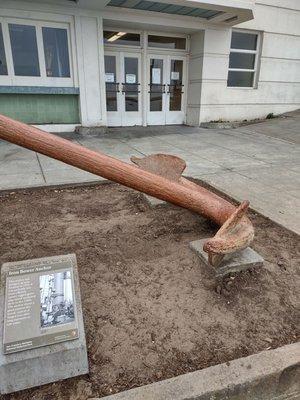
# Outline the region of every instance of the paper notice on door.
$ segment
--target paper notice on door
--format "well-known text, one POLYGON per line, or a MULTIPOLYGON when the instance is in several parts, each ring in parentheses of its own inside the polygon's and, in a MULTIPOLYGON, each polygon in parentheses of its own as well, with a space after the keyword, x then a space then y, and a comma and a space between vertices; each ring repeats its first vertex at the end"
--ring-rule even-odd
POLYGON ((134 74, 126 74, 126 83, 129 84, 135 84, 136 82, 136 75, 134 74))
POLYGON ((171 73, 171 80, 178 80, 180 79, 180 75, 179 72, 173 71, 171 73))
POLYGON ((108 83, 114 83, 115 79, 115 77, 114 73, 105 73, 105 82, 108 83))
POLYGON ((161 84, 161 69, 159 68, 153 68, 152 71, 152 84, 161 84))

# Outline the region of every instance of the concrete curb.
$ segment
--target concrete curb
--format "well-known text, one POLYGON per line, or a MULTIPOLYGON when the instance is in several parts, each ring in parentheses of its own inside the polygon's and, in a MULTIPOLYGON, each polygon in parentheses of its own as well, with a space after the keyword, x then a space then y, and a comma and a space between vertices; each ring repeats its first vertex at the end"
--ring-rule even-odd
MULTIPOLYGON (((238 400, 300 400, 300 342, 269 351, 265 351, 247 357, 234 360, 229 363, 221 364, 166 380, 102 398, 106 400, 219 400, 223 399, 238 400)), ((92 400, 100 400, 94 397, 92 400)))
POLYGON ((101 136, 107 134, 108 130, 107 126, 98 126, 90 127, 76 126, 75 131, 75 133, 85 136, 101 136))

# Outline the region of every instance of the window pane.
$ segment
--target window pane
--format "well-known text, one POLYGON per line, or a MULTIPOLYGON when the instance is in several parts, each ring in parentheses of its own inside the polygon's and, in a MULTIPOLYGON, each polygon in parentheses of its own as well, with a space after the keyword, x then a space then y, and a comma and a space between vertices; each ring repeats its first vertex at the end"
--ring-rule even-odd
POLYGON ((230 53, 229 69, 230 68, 250 69, 254 69, 255 61, 255 54, 237 53, 230 53))
POLYGON ((103 32, 104 42, 106 44, 122 45, 133 46, 140 46, 140 34, 121 32, 115 31, 105 31, 103 32))
POLYGON ((182 107, 182 87, 183 65, 183 61, 181 60, 171 60, 170 82, 169 89, 170 98, 169 105, 169 110, 172 111, 181 111, 182 107))
POLYGON ((39 65, 37 45, 36 36, 36 30, 34 26, 25 25, 9 24, 9 29, 14 68, 15 75, 20 76, 40 76, 40 70, 39 65))
POLYGON ((150 59, 150 85, 149 89, 150 95, 150 111, 153 112, 158 111, 162 111, 163 101, 164 85, 162 85, 163 79, 163 59, 150 59))
POLYGON ((138 64, 139 60, 135 57, 125 57, 124 61, 124 65, 125 71, 124 70, 125 78, 125 84, 123 84, 123 90, 125 90, 125 110, 130 112, 131 111, 138 111, 138 97, 139 87, 138 83, 139 83, 138 69, 139 65, 138 64))
POLYGON ((227 86, 232 87, 253 87, 254 72, 234 71, 229 71, 228 76, 227 86))
POLYGON ((6 75, 8 74, 7 67, 5 51, 3 37, 2 31, 2 27, 0 23, 0 75, 6 75))
POLYGON ((148 35, 148 46, 151 47, 163 48, 176 49, 186 49, 186 40, 185 38, 171 37, 160 36, 152 35, 148 35))
POLYGON ((117 111, 117 95, 118 85, 116 82, 116 56, 111 56, 105 55, 105 69, 106 91, 106 103, 107 111, 117 111))
POLYGON ((257 35, 255 34, 244 33, 236 32, 232 32, 231 47, 233 49, 235 49, 256 50, 257 46, 257 35))
POLYGON ((42 29, 44 49, 45 60, 46 68, 46 75, 49 77, 70 77, 69 53, 68 48, 68 38, 66 29, 54 28, 43 27, 42 29))

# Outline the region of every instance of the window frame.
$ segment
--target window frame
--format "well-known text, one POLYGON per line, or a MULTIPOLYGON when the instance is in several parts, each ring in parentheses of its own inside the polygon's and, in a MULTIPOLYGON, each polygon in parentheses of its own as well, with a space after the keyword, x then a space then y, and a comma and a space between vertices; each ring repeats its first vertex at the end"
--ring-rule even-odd
POLYGON ((153 52, 158 51, 165 51, 170 52, 183 53, 181 54, 188 52, 189 48, 189 35, 182 34, 178 34, 171 32, 166 32, 148 31, 146 35, 146 39, 147 47, 148 50, 153 52), (183 49, 173 49, 161 47, 149 46, 149 36, 167 37, 170 38, 172 37, 185 39, 185 48, 183 49))
POLYGON ((21 18, 1 17, 0 21, 2 28, 8 75, 0 75, 0 85, 7 86, 7 85, 16 86, 33 86, 68 87, 74 87, 74 77, 71 34, 70 23, 66 22, 52 22, 40 20, 34 20, 21 18), (40 70, 40 76, 21 76, 15 75, 9 29, 9 24, 35 26, 37 45, 39 66, 40 70), (46 74, 46 66, 44 48, 42 29, 44 27, 66 29, 67 33, 68 52, 70 71, 70 77, 48 77, 46 74))
POLYGON ((140 42, 139 46, 123 44, 118 44, 113 42, 111 43, 105 43, 104 40, 104 35, 103 37, 103 41, 102 41, 104 48, 111 49, 126 49, 136 51, 140 51, 143 47, 144 38, 143 37, 143 31, 139 30, 129 29, 130 30, 123 28, 118 29, 115 27, 106 26, 104 27, 103 28, 103 32, 106 31, 113 31, 118 32, 123 31, 127 33, 138 34, 140 35, 140 42))
POLYGON ((229 61, 230 63, 230 54, 233 53, 248 54, 252 54, 255 56, 254 67, 253 69, 237 68, 230 68, 228 63, 227 86, 227 88, 232 89, 246 89, 250 90, 258 88, 258 81, 260 65, 261 52, 262 36, 261 32, 257 31, 238 29, 232 29, 231 38, 233 32, 242 33, 246 33, 258 36, 257 37, 256 49, 254 50, 238 49, 232 48, 230 43, 229 61), (252 86, 228 86, 228 76, 230 71, 235 72, 250 72, 254 73, 253 78, 253 82, 252 86))

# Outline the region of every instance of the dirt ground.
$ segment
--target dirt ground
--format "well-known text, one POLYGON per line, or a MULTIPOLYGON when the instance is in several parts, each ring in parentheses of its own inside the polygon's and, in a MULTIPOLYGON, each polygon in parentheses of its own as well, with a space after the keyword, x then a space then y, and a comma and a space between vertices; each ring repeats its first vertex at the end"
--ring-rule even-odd
POLYGON ((1 397, 2 400, 84 400, 90 397, 103 396, 228 361, 296 341, 299 334, 299 308, 300 260, 299 237, 263 217, 251 212, 250 216, 256 228, 256 238, 252 247, 266 259, 264 268, 233 275, 218 283, 215 279, 213 270, 204 265, 188 247, 190 240, 213 236, 217 228, 201 217, 171 204, 151 209, 140 194, 115 184, 102 185, 69 189, 44 189, 11 193, 0 197, 0 240, 1 246, 0 263, 76 252, 78 263, 90 368, 88 375, 1 397))

